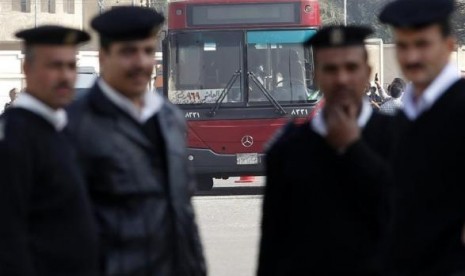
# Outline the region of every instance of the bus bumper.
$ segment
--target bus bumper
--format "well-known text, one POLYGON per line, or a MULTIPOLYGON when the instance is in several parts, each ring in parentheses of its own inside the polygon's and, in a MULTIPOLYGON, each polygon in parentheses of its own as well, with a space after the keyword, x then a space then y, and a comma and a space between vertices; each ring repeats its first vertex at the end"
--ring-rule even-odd
POLYGON ((236 154, 218 154, 208 149, 196 149, 188 148, 188 159, 194 169, 196 174, 203 174, 210 175, 213 177, 226 177, 246 175, 264 175, 264 154, 260 153, 258 155, 258 159, 256 164, 238 165, 238 158, 236 154))

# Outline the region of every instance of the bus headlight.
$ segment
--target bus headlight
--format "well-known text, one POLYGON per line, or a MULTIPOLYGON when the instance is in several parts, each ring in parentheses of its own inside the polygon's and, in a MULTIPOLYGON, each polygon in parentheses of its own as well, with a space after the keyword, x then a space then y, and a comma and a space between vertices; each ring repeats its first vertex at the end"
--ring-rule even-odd
POLYGON ((188 159, 189 161, 193 161, 194 160, 194 156, 192 155, 188 155, 188 159))

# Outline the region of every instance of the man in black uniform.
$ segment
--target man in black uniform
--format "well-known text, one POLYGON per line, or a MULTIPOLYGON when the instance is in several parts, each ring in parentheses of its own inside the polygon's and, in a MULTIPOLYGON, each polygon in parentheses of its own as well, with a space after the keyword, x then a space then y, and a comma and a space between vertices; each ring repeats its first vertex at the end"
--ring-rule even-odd
POLYGON ((94 205, 102 241, 101 262, 102 275, 161 276, 196 276, 205 275, 205 265, 197 228, 191 203, 192 177, 188 170, 185 135, 186 131, 184 118, 177 108, 166 101, 158 94, 147 89, 155 63, 155 53, 156 37, 165 19, 153 9, 137 7, 117 7, 92 19, 92 26, 99 33, 101 46, 99 53, 101 76, 86 96, 75 102, 70 109, 70 137, 76 142, 84 168, 85 176, 94 205))
POLYGON ((0 275, 20 275, 27 276, 36 275, 49 276, 78 275, 82 276, 97 275, 97 232, 84 184, 71 145, 62 131, 67 123, 67 115, 62 108, 72 100, 74 83, 76 79, 76 45, 89 40, 89 34, 78 30, 55 26, 43 26, 18 32, 16 36, 25 40, 25 58, 24 67, 27 89, 0 118, 0 222, 0 275))
POLYGON ((396 118, 397 139, 392 165, 395 180, 393 190, 391 226, 387 237, 385 255, 385 264, 387 275, 458 275, 465 272, 465 248, 461 241, 461 230, 465 221, 465 186, 462 181, 465 161, 465 80, 461 79, 457 69, 449 60, 456 41, 451 31, 449 20, 454 8, 454 0, 399 0, 388 4, 379 15, 380 21, 392 25, 396 47, 397 59, 405 77, 412 82, 406 88, 404 98, 404 109, 396 118))
POLYGON ((376 275, 376 255, 382 232, 381 197, 383 182, 388 180, 389 170, 383 158, 388 152, 388 137, 384 134, 390 119, 374 112, 364 95, 365 85, 369 81, 371 69, 368 63, 367 51, 364 46, 364 40, 371 32, 369 28, 352 26, 333 26, 322 29, 307 42, 307 46, 313 46, 315 61, 315 79, 325 98, 325 107, 311 122, 299 126, 291 124, 268 150, 266 165, 267 179, 263 211, 262 234, 258 275, 376 275))

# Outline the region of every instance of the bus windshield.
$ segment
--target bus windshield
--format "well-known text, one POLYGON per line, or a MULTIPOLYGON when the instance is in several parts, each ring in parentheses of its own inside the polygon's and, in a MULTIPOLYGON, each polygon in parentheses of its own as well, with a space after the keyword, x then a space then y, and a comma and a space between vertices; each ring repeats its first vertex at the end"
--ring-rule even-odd
POLYGON ((313 88, 313 64, 311 51, 303 47, 302 43, 316 32, 313 30, 270 30, 262 31, 252 30, 244 31, 211 31, 181 32, 172 34, 170 38, 168 84, 168 96, 171 102, 182 105, 191 104, 215 104, 222 93, 226 92, 225 98, 220 102, 224 105, 242 105, 246 104, 271 105, 270 96, 276 101, 282 104, 304 103, 315 101, 320 97, 320 93, 313 88))

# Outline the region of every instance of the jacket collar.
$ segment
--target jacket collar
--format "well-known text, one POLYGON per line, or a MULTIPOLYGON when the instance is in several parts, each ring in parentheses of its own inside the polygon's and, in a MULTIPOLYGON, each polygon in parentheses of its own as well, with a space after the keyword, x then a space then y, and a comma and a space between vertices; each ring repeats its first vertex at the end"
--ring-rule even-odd
POLYGON ((404 99, 404 108, 403 110, 405 114, 410 120, 414 120, 420 115, 431 107, 456 81, 460 79, 460 74, 459 76, 458 69, 452 64, 450 63, 445 66, 441 72, 431 84, 427 88, 421 96, 414 102, 414 89, 413 84, 409 83, 407 86, 404 99))
POLYGON ((97 84, 103 93, 112 103, 118 107, 123 111, 135 119, 138 123, 144 123, 155 114, 160 110, 163 104, 163 99, 160 95, 153 91, 146 91, 143 97, 143 106, 141 110, 133 104, 130 100, 114 89, 109 85, 101 78, 97 82, 97 84))
POLYGON ((54 110, 39 100, 26 92, 22 92, 18 98, 12 105, 13 108, 22 108, 32 112, 42 117, 54 127, 56 131, 60 131, 64 129, 68 121, 66 112, 62 109, 54 110))
POLYGON ((125 112, 106 97, 97 82, 89 92, 88 97, 89 103, 92 109, 106 117, 110 119, 109 124, 110 122, 113 124, 117 131, 122 133, 130 139, 139 144, 147 148, 151 148, 153 146, 143 132, 141 127, 137 125, 140 123, 131 116, 125 112))

